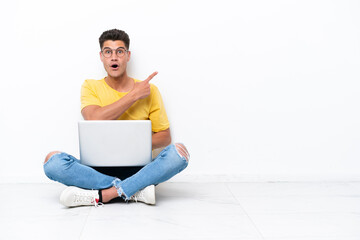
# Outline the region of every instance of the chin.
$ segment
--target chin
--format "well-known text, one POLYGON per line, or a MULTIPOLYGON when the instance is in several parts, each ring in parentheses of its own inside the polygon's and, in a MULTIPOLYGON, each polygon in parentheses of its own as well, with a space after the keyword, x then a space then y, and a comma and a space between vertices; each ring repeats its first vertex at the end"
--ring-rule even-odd
POLYGON ((113 78, 117 78, 122 76, 124 74, 122 73, 116 73, 108 72, 108 75, 113 78))

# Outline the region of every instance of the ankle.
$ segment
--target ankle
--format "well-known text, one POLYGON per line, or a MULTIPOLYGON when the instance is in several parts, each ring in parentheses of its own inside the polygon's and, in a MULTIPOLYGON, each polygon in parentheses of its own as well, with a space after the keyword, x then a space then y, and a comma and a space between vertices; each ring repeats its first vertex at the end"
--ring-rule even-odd
POLYGON ((118 195, 117 191, 115 187, 111 187, 111 188, 100 190, 99 192, 99 196, 101 194, 102 198, 102 202, 105 203, 106 203, 117 197, 118 197, 118 195), (100 192, 101 191, 101 193, 100 192))

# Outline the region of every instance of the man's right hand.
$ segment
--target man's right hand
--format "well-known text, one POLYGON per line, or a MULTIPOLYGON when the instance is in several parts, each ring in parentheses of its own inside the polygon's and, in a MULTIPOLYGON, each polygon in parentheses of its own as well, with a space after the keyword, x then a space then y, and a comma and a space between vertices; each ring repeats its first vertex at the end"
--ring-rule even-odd
POLYGON ((132 90, 126 95, 117 101, 113 103, 103 107, 96 105, 90 105, 83 108, 82 112, 81 112, 85 120, 116 120, 129 108, 138 100, 146 97, 150 95, 150 86, 149 82, 153 77, 157 75, 157 72, 152 73, 147 79, 141 82, 136 82, 132 90))
POLYGON ((158 72, 153 72, 146 80, 139 82, 135 82, 134 86, 130 93, 134 95, 136 99, 137 100, 145 98, 150 95, 150 85, 149 83, 152 78, 158 74, 158 72))

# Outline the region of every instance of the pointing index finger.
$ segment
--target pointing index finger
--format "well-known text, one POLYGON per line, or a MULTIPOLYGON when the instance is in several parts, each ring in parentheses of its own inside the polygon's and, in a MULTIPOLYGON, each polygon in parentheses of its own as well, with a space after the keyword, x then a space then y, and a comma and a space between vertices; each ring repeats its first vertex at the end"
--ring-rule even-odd
POLYGON ((159 73, 157 71, 155 72, 150 75, 149 76, 145 81, 148 82, 155 76, 159 73))

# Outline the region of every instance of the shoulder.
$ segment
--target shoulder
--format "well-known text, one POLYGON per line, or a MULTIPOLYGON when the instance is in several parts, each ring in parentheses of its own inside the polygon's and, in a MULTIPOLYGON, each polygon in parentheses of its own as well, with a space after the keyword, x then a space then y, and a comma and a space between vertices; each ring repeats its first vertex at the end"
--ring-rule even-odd
POLYGON ((97 80, 91 79, 86 79, 83 84, 83 86, 90 86, 88 87, 92 86, 94 87, 99 86, 104 84, 104 79, 97 80))
POLYGON ((103 88, 104 88, 105 83, 104 79, 97 80, 91 79, 86 79, 83 83, 81 88, 83 92, 84 91, 89 91, 96 92, 103 88))

